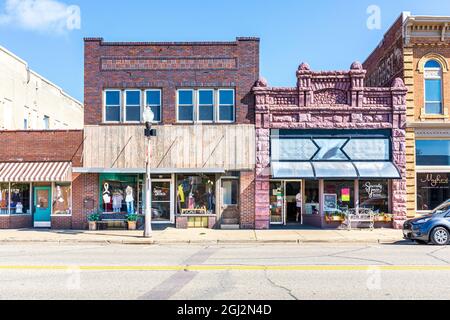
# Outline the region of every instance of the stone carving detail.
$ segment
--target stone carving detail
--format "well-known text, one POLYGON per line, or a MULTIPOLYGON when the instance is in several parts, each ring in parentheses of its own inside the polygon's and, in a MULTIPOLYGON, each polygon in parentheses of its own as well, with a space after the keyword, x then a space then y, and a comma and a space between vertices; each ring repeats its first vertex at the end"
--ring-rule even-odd
POLYGON ((256 87, 268 87, 268 83, 266 79, 262 77, 261 77, 256 81, 255 86, 256 87))
POLYGON ((274 97, 274 104, 277 105, 296 105, 298 104, 296 98, 292 96, 277 96, 279 97, 274 97))
POLYGON ((314 93, 313 103, 316 105, 329 105, 348 104, 348 101, 347 94, 345 91, 334 89, 326 89, 328 90, 323 90, 315 92, 314 93))

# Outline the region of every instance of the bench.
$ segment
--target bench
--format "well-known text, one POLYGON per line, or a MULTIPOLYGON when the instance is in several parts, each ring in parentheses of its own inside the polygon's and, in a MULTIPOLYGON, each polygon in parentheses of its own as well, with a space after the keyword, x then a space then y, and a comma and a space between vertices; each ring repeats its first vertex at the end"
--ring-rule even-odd
POLYGON ((349 209, 347 215, 346 213, 346 218, 343 224, 347 226, 347 230, 352 230, 352 224, 357 223, 355 224, 363 223, 368 224, 371 231, 374 230, 375 216, 374 212, 369 209, 361 208, 357 210, 355 209, 349 209))
POLYGON ((127 223, 126 214, 118 213, 104 213, 100 214, 100 220, 96 222, 100 230, 100 226, 108 228, 112 226, 115 228, 119 228, 127 229, 128 227, 127 223))

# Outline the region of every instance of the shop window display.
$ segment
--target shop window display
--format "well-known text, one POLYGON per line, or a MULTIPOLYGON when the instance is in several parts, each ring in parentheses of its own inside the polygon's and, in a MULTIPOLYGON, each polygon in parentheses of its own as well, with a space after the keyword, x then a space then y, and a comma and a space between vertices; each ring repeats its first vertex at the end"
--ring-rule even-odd
POLYGON ((202 175, 189 176, 181 175, 177 177, 177 202, 178 212, 182 214, 185 213, 211 214, 215 214, 215 206, 216 202, 215 197, 215 182, 214 176, 202 175))
POLYGON ((53 207, 53 214, 57 215, 60 214, 71 214, 71 188, 70 184, 56 184, 55 189, 53 193, 54 194, 53 207))
POLYGON ((19 184, 11 183, 11 193, 10 214, 31 214, 30 205, 30 184, 19 184))
POLYGON ((364 208, 371 209, 374 213, 381 214, 385 214, 389 212, 388 180, 360 180, 359 183, 359 198, 360 208, 364 208))
POLYGON ((319 214, 320 205, 319 200, 319 181, 317 180, 306 180, 305 183, 305 214, 319 214))
POLYGON ((104 180, 102 187, 101 199, 103 212, 108 213, 121 213, 134 214, 137 207, 136 203, 137 195, 136 188, 133 183, 122 181, 104 180))
POLYGON ((0 214, 4 215, 8 214, 9 188, 9 184, 7 183, 0 183, 0 214))
POLYGON ((284 197, 284 193, 283 182, 279 181, 271 181, 270 184, 270 222, 273 223, 278 224, 283 222, 283 213, 284 197))
POLYGON ((434 209, 443 202, 448 200, 450 197, 450 184, 449 186, 450 173, 431 173, 417 173, 417 209, 421 211, 430 211, 434 209))
POLYGON ((354 183, 353 179, 348 181, 324 181, 324 208, 325 214, 346 214, 350 208, 351 209, 355 207, 354 194, 354 183))

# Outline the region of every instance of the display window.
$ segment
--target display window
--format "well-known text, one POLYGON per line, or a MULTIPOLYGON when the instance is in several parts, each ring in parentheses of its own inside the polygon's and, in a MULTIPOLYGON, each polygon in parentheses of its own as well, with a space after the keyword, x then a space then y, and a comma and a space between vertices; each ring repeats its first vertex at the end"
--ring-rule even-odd
POLYGON ((171 181, 153 181, 152 184, 152 221, 158 222, 166 222, 171 220, 171 199, 170 195, 171 189, 171 181))
POLYGON ((53 214, 58 215, 69 215, 72 213, 71 202, 72 204, 71 193, 71 184, 55 184, 53 193, 54 197, 53 202, 53 214))
POLYGON ((349 209, 355 208, 354 189, 354 180, 344 181, 324 181, 324 210, 325 214, 346 214, 349 209))
POLYGON ((215 178, 211 175, 178 175, 177 178, 176 188, 178 213, 183 214, 214 214, 216 202, 215 195, 215 178))
POLYGON ((11 190, 10 188, 11 193, 10 214, 31 214, 30 205, 30 184, 15 183, 11 183, 11 190))
POLYGON ((283 218, 284 196, 284 182, 280 181, 271 181, 270 184, 270 222, 273 224, 279 224, 283 223, 283 218))
POLYGON ((450 198, 450 187, 449 185, 450 173, 436 173, 418 173, 416 182, 417 190, 417 209, 420 211, 431 211, 442 203, 450 198))
POLYGON ((9 199, 9 184, 7 183, 0 183, 0 214, 1 214, 5 215, 9 213, 8 209, 9 199))
POLYGON ((309 215, 314 214, 316 215, 319 214, 320 207, 319 198, 319 181, 317 180, 306 180, 305 183, 305 214, 309 215))
POLYGON ((114 213, 133 214, 137 213, 139 199, 138 184, 138 178, 136 174, 132 176, 115 174, 100 175, 100 209, 105 213, 114 213))
POLYGON ((359 183, 359 202, 360 208, 366 208, 371 210, 375 213, 380 214, 385 214, 389 212, 389 189, 388 180, 360 180, 359 183))

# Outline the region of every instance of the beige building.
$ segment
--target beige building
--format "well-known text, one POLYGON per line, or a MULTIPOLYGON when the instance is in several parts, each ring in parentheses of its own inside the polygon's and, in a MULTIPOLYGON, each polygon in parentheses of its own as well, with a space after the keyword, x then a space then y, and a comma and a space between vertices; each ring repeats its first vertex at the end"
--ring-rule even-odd
POLYGON ((57 86, 30 69, 27 63, 0 45, 0 130, 41 130, 50 129, 54 130, 65 129, 83 129, 83 104, 70 96, 57 86))

